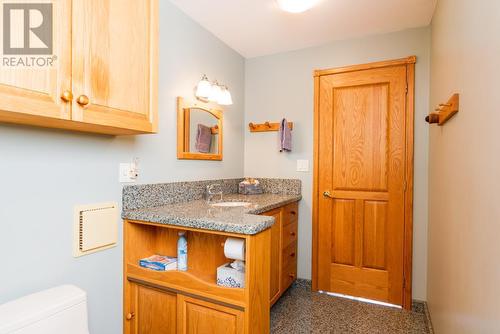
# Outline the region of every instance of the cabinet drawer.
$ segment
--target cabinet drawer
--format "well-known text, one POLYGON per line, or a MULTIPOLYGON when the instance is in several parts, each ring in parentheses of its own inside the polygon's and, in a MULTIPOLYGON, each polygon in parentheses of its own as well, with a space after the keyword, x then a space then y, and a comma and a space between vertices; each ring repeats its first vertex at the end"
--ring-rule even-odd
POLYGON ((291 223, 297 221, 298 217, 298 202, 294 202, 287 205, 283 208, 283 225, 286 225, 291 223))
POLYGON ((285 266, 283 267, 282 278, 282 289, 283 293, 296 279, 297 275, 297 259, 293 259, 295 260, 290 261, 286 267, 285 266))
POLYGON ((283 268, 284 268, 288 267, 291 262, 296 261, 297 257, 297 242, 292 242, 289 246, 283 249, 282 254, 282 263, 283 268))
POLYGON ((292 223, 285 226, 283 226, 282 233, 282 248, 284 249, 288 247, 291 243, 296 242, 297 238, 298 228, 298 222, 296 221, 292 223))

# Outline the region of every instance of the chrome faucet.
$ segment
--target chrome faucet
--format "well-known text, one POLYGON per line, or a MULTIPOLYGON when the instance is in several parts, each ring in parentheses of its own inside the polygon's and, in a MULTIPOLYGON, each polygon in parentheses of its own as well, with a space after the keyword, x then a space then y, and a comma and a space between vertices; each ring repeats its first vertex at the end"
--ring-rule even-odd
POLYGON ((218 201, 222 201, 223 197, 223 193, 222 188, 220 184, 211 184, 206 187, 205 198, 207 203, 212 203, 215 196, 217 196, 219 197, 218 201), (218 190, 219 191, 214 190, 214 188, 218 190))

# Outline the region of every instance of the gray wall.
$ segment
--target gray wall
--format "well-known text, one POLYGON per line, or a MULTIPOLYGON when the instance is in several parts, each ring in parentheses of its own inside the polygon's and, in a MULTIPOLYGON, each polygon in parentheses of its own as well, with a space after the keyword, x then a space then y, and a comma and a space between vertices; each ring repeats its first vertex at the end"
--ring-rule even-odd
POLYGON ((439 0, 432 23, 431 108, 446 101, 454 93, 460 93, 460 112, 442 127, 432 126, 430 133, 429 176, 429 242, 428 303, 436 333, 500 333, 500 304, 498 298, 500 294, 500 268, 498 257, 500 253, 500 207, 498 203, 500 184, 500 146, 499 133, 500 115, 499 111, 500 99, 498 79, 500 75, 500 1, 439 0))
POLYGON ((427 239, 427 177, 428 127, 423 120, 428 111, 430 34, 430 28, 418 28, 399 32, 353 40, 336 42, 328 45, 246 60, 245 85, 245 124, 252 122, 277 121, 284 117, 296 124, 293 133, 293 153, 278 153, 276 133, 251 133, 245 130, 245 175, 255 176, 300 178, 303 182, 303 199, 300 206, 299 241, 299 262, 298 277, 310 278, 311 268, 311 220, 312 198, 312 171, 308 173, 296 173, 296 159, 308 159, 312 168, 313 149, 313 70, 348 65, 405 57, 411 55, 417 55, 416 77, 415 168, 414 235, 413 289, 415 298, 424 300, 426 295, 427 239))
POLYGON ((73 209, 74 205, 121 200, 121 186, 118 182, 118 167, 120 162, 130 162, 134 156, 140 158, 140 183, 149 183, 165 181, 241 177, 243 173, 243 121, 244 59, 182 13, 168 1, 160 1, 159 112, 159 134, 133 137, 109 137, 14 126, 0 125, 0 174, 2 178, 0 186, 0 303, 36 291, 64 283, 76 284, 88 292, 90 316, 90 329, 92 334, 117 334, 122 332, 122 244, 115 248, 76 259, 72 258, 72 239, 73 209), (176 159, 176 95, 192 97, 194 87, 203 73, 229 86, 235 103, 224 109, 224 162, 180 161, 176 159))

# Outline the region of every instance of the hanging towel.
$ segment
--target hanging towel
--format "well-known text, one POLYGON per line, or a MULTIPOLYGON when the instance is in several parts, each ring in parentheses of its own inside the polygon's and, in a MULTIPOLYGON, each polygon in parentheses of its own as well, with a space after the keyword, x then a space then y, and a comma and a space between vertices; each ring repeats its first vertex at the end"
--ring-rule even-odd
POLYGON ((288 126, 288 122, 287 121, 284 117, 280 125, 279 135, 280 141, 280 152, 286 151, 289 152, 292 150, 292 137, 291 130, 288 126))
POLYGON ((198 124, 197 129, 197 133, 195 147, 198 152, 203 153, 209 153, 212 140, 212 137, 211 128, 201 124, 198 124))

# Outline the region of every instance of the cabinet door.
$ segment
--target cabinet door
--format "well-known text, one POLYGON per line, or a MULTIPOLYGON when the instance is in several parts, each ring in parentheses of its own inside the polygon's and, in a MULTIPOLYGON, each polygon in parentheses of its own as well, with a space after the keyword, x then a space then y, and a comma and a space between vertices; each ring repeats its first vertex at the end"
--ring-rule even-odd
POLYGON ((279 298, 280 294, 280 286, 281 280, 280 276, 281 272, 281 255, 282 251, 281 244, 282 224, 281 219, 281 209, 277 209, 269 212, 264 213, 264 215, 271 216, 275 217, 275 222, 271 229, 271 264, 270 287, 270 300, 271 306, 279 298))
POLYGON ((244 315, 242 311, 228 307, 180 295, 178 295, 178 317, 179 333, 184 334, 235 334, 244 332, 244 315))
POLYGON ((10 41, 2 41, 13 48, 23 48, 22 54, 6 54, 4 49, 0 71, 0 121, 15 123, 32 124, 43 126, 50 126, 54 119, 69 119, 71 115, 71 101, 65 103, 61 98, 64 91, 71 91, 71 0, 55 0, 50 3, 44 4, 14 3, 1 5, 2 17, 9 17, 10 41), (34 28, 28 29, 25 23, 29 26, 39 24, 38 20, 52 32, 52 51, 50 51, 50 37, 39 38, 34 28), (47 54, 28 54, 33 46, 40 50, 35 53, 49 53, 47 54), (50 26, 50 13, 52 13, 52 26, 50 26), (48 6, 41 9, 35 6, 48 6), (8 5, 14 6, 9 9, 8 5))
POLYGON ((177 331, 177 295, 138 284, 134 283, 130 283, 131 297, 124 307, 125 309, 125 317, 127 322, 125 333, 136 334, 175 334, 177 331))
POLYGON ((72 72, 74 100, 73 105, 73 120, 118 129, 129 129, 131 133, 156 132, 157 88, 157 76, 158 0, 73 0, 73 35, 72 72))

